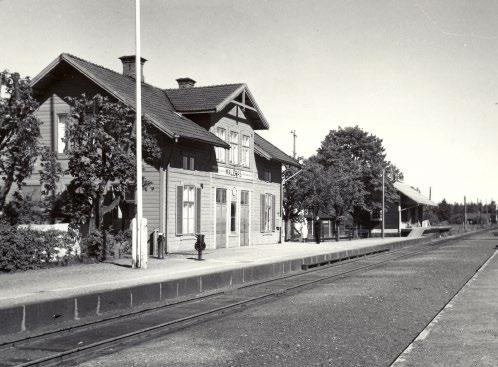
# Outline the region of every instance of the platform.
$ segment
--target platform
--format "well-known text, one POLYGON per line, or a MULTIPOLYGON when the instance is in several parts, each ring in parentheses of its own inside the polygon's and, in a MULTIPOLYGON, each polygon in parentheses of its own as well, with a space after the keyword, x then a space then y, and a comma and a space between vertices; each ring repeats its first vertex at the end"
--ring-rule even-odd
POLYGON ((477 366, 496 366, 498 359, 498 252, 497 251, 463 288, 419 335, 414 341, 399 357, 391 366, 395 367, 403 367, 448 366, 456 367, 477 366))
POLYGON ((148 269, 131 269, 129 258, 114 262, 69 266, 0 275, 0 335, 35 332, 40 329, 56 327, 63 324, 77 323, 87 319, 128 312, 132 309, 162 302, 167 303, 182 297, 192 296, 279 276, 302 269, 303 264, 343 259, 430 241, 432 238, 375 238, 336 242, 310 243, 291 243, 253 246, 229 249, 209 250, 204 253, 204 261, 196 261, 195 252, 170 254, 163 260, 150 258, 148 269))

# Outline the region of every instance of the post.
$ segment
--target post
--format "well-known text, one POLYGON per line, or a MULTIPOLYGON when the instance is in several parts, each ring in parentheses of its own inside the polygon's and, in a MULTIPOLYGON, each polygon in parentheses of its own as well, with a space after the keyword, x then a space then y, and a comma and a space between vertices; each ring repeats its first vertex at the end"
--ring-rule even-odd
POLYGON ((466 200, 466 196, 464 196, 464 230, 466 230, 467 226, 467 209, 466 200))
POLYGON ((293 136, 293 157, 295 160, 296 156, 296 136, 297 138, 296 132, 295 130, 291 130, 291 132, 293 136))
POLYGON ((385 168, 383 168, 382 173, 382 218, 381 237, 384 238, 385 236, 385 168))
POLYGON ((279 242, 277 243, 282 243, 284 242, 282 238, 283 234, 283 225, 284 221, 283 214, 284 216, 283 199, 283 189, 284 179, 282 178, 280 186, 280 219, 281 217, 280 223, 279 238, 279 242))
POLYGON ((401 203, 398 203, 398 237, 401 237, 401 229, 402 219, 401 212, 401 203))
POLYGON ((131 251, 136 257, 132 258, 132 268, 147 268, 147 262, 143 255, 145 252, 143 246, 147 246, 143 242, 142 229, 143 231, 142 219, 143 215, 142 210, 142 157, 142 125, 141 96, 141 55, 140 51, 141 47, 140 42, 140 0, 135 0, 136 9, 135 26, 135 43, 136 47, 135 58, 135 63, 136 109, 136 197, 135 195, 136 203, 136 246, 135 251, 131 251))

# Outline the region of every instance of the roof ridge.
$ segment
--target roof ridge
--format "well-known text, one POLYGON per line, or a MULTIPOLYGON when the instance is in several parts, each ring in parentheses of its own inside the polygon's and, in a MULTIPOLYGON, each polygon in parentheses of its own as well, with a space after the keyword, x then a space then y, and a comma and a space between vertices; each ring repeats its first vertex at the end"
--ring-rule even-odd
POLYGON ((213 88, 227 86, 233 86, 238 85, 240 86, 246 84, 244 83, 227 83, 225 84, 208 85, 204 86, 197 86, 190 88, 182 88, 184 89, 178 88, 165 88, 162 90, 167 91, 175 90, 192 89, 211 88, 213 88))
MULTIPOLYGON (((63 53, 60 55, 64 55, 69 56, 77 60, 82 61, 100 68, 111 72, 117 75, 134 81, 135 80, 133 77, 125 75, 109 68, 95 63, 79 57, 69 53, 63 53)), ((153 85, 142 80, 141 84, 157 89, 161 91, 165 91, 161 88, 153 85)))

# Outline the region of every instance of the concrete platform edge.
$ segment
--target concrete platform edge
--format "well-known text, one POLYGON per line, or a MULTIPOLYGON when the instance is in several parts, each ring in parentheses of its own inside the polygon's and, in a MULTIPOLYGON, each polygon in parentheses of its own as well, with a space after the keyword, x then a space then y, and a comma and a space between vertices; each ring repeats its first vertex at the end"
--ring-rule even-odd
POLYGON ((454 236, 438 239, 424 237, 370 246, 353 250, 349 250, 293 259, 212 273, 204 274, 197 276, 139 285, 95 293, 77 295, 68 298, 45 301, 37 303, 28 303, 0 309, 0 334, 3 338, 20 333, 31 333, 41 329, 62 327, 76 323, 80 323, 86 319, 104 318, 108 315, 131 312, 135 309, 159 302, 171 302, 180 297, 193 297, 200 294, 233 287, 276 277, 293 272, 301 271, 303 265, 345 259, 381 251, 397 249, 406 246, 434 242, 439 243, 461 238, 480 232, 476 231, 454 236))

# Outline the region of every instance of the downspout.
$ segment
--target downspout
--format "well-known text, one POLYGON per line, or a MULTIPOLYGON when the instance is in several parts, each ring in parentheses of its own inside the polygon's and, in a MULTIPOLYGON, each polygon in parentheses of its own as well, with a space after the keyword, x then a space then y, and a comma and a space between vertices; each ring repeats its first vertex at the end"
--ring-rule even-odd
POLYGON ((168 199, 168 190, 170 186, 169 177, 169 172, 171 164, 171 160, 175 150, 177 144, 180 136, 175 134, 174 139, 174 143, 168 158, 165 173, 165 179, 166 183, 165 194, 165 213, 162 214, 165 215, 165 226, 163 235, 164 243, 164 254, 168 254, 168 242, 167 238, 168 228, 168 216, 167 218, 169 200, 168 199))

